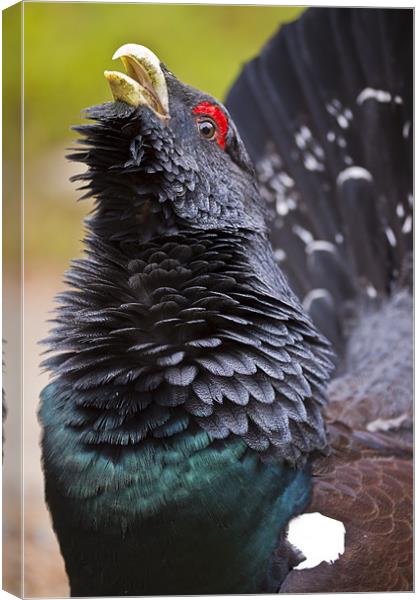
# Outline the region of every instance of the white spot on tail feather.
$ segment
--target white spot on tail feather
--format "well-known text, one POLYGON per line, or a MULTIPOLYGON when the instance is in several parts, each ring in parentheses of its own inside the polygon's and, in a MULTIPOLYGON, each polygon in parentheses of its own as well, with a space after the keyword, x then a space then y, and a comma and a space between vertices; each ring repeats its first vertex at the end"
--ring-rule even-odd
POLYGON ((295 139, 297 147, 302 151, 304 164, 307 169, 311 171, 324 171, 325 169, 324 165, 319 161, 325 159, 325 154, 323 149, 319 143, 315 139, 310 129, 303 124, 295 134, 295 139))
POLYGON ((362 105, 365 101, 369 99, 373 99, 377 101, 382 103, 386 103, 391 102, 392 96, 389 92, 382 90, 375 89, 367 87, 358 95, 356 100, 358 105, 362 105))
POLYGON ((306 144, 304 137, 299 132, 295 135, 295 139, 297 146, 301 149, 305 148, 306 144))
POLYGON ((306 559, 294 568, 300 570, 315 567, 324 561, 330 564, 338 560, 345 550, 345 535, 346 531, 343 523, 317 512, 315 513, 305 513, 296 517, 289 522, 287 537, 289 542, 303 553, 306 559))
POLYGON ((333 253, 336 251, 335 245, 332 243, 328 241, 322 240, 314 240, 309 243, 306 248, 306 252, 309 254, 315 251, 327 251, 333 253))
MULTIPOLYGON (((343 108, 342 104, 339 100, 333 99, 332 101, 326 104, 326 108, 327 112, 335 118, 338 124, 341 128, 346 129, 349 127, 349 122, 353 117, 352 111, 348 108, 343 108)), ((328 141, 333 141, 332 139, 328 141)))
POLYGON ((337 99, 332 99, 332 101, 326 104, 326 109, 328 113, 334 116, 335 116, 339 113, 342 108, 342 106, 341 102, 337 99))
POLYGON ((396 208, 396 213, 398 217, 403 218, 404 216, 404 208, 402 204, 403 203, 399 203, 396 208))
POLYGON ((338 115, 337 117, 337 121, 340 127, 344 128, 348 128, 349 126, 349 122, 347 118, 343 115, 338 115))
POLYGON ((411 122, 409 121, 405 123, 403 127, 403 131, 402 133, 404 138, 407 139, 409 135, 409 133, 411 126, 411 122))
POLYGON ((282 171, 279 175, 279 178, 283 185, 289 188, 294 186, 294 181, 286 172, 282 171))
POLYGON ((338 136, 337 141, 338 146, 342 148, 345 148, 347 145, 346 139, 341 136, 338 136))
POLYGON ((301 134, 305 140, 307 140, 311 139, 312 135, 308 127, 304 126, 302 126, 301 129, 301 134))
POLYGON ((386 227, 385 232, 389 243, 392 247, 396 247, 397 243, 397 241, 395 235, 393 231, 390 227, 386 227))
POLYGON ((303 308, 307 311, 309 311, 311 305, 315 300, 323 298, 331 302, 332 300, 331 294, 325 289, 321 288, 317 288, 310 291, 303 299, 302 304, 303 308))
POLYGON ((325 158, 325 154, 323 148, 318 144, 314 142, 313 146, 313 150, 315 154, 318 158, 323 159, 325 158))
POLYGON ((383 419, 379 418, 367 424, 367 430, 370 432, 378 432, 388 431, 399 427, 409 418, 407 414, 404 413, 399 416, 394 418, 388 419, 383 419))
POLYGON ((281 249, 279 248, 274 251, 274 257, 276 261, 280 262, 284 261, 286 257, 286 253, 281 249))
POLYGON ((371 298, 376 298, 378 294, 377 295, 377 291, 375 288, 372 284, 369 284, 366 289, 367 295, 371 298))
POLYGON ((341 171, 337 178, 337 184, 340 186, 344 184, 347 180, 352 179, 364 179, 372 182, 373 178, 370 172, 364 168, 359 166, 351 166, 341 171))
POLYGON ((289 211, 289 208, 285 199, 281 197, 277 197, 279 198, 276 198, 276 210, 278 214, 278 215, 283 216, 287 215, 289 211))
POLYGON ((320 162, 317 159, 314 155, 308 152, 304 153, 303 163, 304 161, 304 166, 310 171, 324 171, 325 169, 324 165, 320 162))
POLYGON ((412 228, 412 216, 410 215, 409 214, 406 218, 402 227, 402 233, 407 234, 411 232, 412 228))
POLYGON ((307 245, 313 241, 313 236, 311 232, 296 224, 292 228, 293 232, 307 245))

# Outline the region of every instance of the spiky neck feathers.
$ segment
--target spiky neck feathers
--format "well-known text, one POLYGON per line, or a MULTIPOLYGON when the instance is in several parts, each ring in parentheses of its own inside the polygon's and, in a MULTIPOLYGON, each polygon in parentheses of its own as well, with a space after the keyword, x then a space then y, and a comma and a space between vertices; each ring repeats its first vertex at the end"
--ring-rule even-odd
POLYGON ((75 400, 74 412, 68 414, 68 426, 78 428, 83 443, 126 446, 141 443, 147 438, 167 438, 194 427, 204 430, 214 439, 225 439, 230 436, 242 438, 249 447, 264 455, 274 455, 293 464, 300 463, 309 452, 325 447, 325 435, 320 411, 330 368, 328 347, 296 304, 287 297, 272 294, 255 274, 249 259, 250 239, 245 235, 215 231, 193 233, 189 231, 154 239, 147 243, 125 244, 123 250, 90 237, 87 258, 76 262, 66 279, 74 289, 61 295, 56 328, 48 342, 55 355, 45 362, 64 387, 73 389, 75 400))
MULTIPOLYGON (((148 110, 133 108, 121 103, 110 103, 87 110, 87 116, 95 122, 74 128, 84 136, 82 143, 86 149, 78 150, 69 156, 72 160, 84 163, 88 168, 83 174, 75 176, 74 180, 84 183, 80 189, 85 191, 84 198, 95 197, 96 201, 94 214, 88 224, 95 233, 108 240, 130 241, 149 239, 157 234, 170 233, 182 228, 205 229, 247 229, 266 233, 265 211, 258 192, 252 167, 240 140, 229 140, 230 154, 216 143, 202 147, 203 140, 197 140, 197 130, 190 114, 172 117, 169 124, 164 124, 148 110)), ((232 126, 228 135, 234 136, 232 126)))

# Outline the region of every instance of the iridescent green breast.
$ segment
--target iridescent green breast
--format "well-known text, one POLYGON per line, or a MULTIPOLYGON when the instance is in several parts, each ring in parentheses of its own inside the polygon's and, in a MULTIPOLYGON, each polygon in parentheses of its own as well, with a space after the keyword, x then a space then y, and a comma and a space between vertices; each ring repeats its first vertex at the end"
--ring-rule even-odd
POLYGON ((215 443, 206 432, 187 431, 161 443, 128 447, 115 454, 106 445, 93 450, 81 441, 76 428, 63 427, 63 411, 68 410, 69 403, 53 384, 44 389, 40 414, 44 427, 43 450, 47 497, 65 561, 73 595, 248 593, 275 590, 273 555, 285 525, 292 516, 303 509, 310 497, 310 473, 279 464, 262 463, 258 455, 237 437, 215 443))

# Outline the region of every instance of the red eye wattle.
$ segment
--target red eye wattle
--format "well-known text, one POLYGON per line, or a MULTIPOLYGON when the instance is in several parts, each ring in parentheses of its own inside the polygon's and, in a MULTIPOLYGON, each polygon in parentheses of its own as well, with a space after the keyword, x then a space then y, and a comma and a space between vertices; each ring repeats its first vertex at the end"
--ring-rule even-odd
POLYGON ((207 117, 213 121, 216 126, 216 131, 214 137, 221 148, 225 150, 226 141, 226 137, 228 129, 228 120, 224 112, 216 105, 206 102, 202 102, 193 109, 192 113, 204 118, 207 117))

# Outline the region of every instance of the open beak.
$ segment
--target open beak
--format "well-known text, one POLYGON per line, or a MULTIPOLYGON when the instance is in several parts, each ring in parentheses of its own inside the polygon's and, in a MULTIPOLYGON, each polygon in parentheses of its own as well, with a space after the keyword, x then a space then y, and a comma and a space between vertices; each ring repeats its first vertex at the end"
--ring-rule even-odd
POLYGON ((112 58, 122 60, 127 74, 116 71, 105 71, 104 74, 110 86, 114 99, 136 107, 143 105, 148 106, 160 119, 165 120, 169 119, 168 100, 168 92, 165 77, 158 58, 152 51, 143 46, 135 44, 125 44, 116 51, 112 58))

